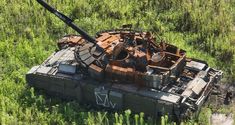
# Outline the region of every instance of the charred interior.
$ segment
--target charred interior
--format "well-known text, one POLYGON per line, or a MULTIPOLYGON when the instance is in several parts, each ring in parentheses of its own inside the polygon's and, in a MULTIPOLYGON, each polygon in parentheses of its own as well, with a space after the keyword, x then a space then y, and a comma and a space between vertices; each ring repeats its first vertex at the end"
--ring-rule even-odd
MULTIPOLYGON (((164 42, 159 42, 159 44, 156 44, 155 40, 149 32, 137 32, 125 30, 115 30, 113 31, 101 32, 97 34, 96 41, 97 39, 97 44, 93 44, 87 43, 79 37, 73 38, 77 40, 78 46, 76 46, 76 51, 75 55, 78 61, 82 63, 83 68, 93 69, 91 70, 97 72, 92 75, 94 79, 103 80, 102 78, 114 82, 130 83, 134 83, 143 86, 147 86, 153 88, 160 88, 165 83, 164 79, 175 78, 184 70, 180 70, 185 66, 185 51, 177 48, 164 42)), ((70 42, 66 42, 70 43, 74 41, 69 37, 70 42)), ((58 46, 61 46, 61 41, 58 46)), ((73 46, 76 44, 69 44, 73 46)))

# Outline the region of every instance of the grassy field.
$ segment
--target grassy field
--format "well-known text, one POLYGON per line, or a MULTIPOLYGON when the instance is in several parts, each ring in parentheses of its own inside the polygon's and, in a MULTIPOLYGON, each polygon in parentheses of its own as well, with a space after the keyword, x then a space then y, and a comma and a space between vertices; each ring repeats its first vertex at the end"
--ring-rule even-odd
MULTIPOLYGON (((120 114, 114 113, 98 112, 86 106, 81 106, 75 101, 63 101, 55 97, 47 97, 41 92, 35 92, 33 88, 27 87, 25 80, 25 75, 32 66, 40 64, 45 59, 56 49, 56 40, 67 34, 77 34, 53 15, 48 12, 33 0, 2 0, 0 3, 0 124, 90 124, 88 125, 97 124, 151 124, 156 123, 154 119, 146 117, 142 114, 131 115, 129 110, 120 114)), ((154 1, 148 0, 50 0, 50 4, 60 10, 73 19, 76 24, 91 34, 95 34, 99 30, 118 28, 125 24, 132 24, 138 29, 149 30, 164 40, 186 50, 188 57, 198 58, 207 61, 210 66, 223 70, 225 74, 224 82, 231 83, 235 81, 235 66, 234 57, 235 33, 234 29, 235 11, 235 2, 232 0, 193 0, 189 1, 177 0, 158 0, 154 1)), ((195 121, 206 125, 211 111, 206 106, 199 119, 187 121, 185 124, 194 124, 195 121)), ((164 124, 167 117, 158 122, 164 124)))

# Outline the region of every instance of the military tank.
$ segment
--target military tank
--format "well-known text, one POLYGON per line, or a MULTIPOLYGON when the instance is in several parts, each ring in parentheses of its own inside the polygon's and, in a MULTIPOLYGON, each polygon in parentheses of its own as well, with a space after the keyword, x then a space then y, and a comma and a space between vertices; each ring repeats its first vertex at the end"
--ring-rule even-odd
POLYGON ((66 16, 49 5, 43 0, 36 0, 50 12, 54 14, 65 23, 81 35, 69 35, 65 36, 58 41, 58 46, 59 50, 55 52, 50 56, 40 65, 32 67, 26 75, 26 80, 29 85, 38 89, 43 89, 47 93, 63 98, 76 100, 81 103, 93 105, 115 111, 121 111, 126 109, 130 109, 134 112, 143 112, 149 115, 158 116, 165 114, 179 118, 184 118, 198 113, 202 105, 210 94, 214 86, 218 84, 222 76, 222 71, 209 67, 207 63, 203 61, 186 57, 186 51, 163 41, 157 41, 150 32, 145 32, 132 30, 131 25, 125 25, 119 29, 102 31, 97 33, 95 37, 91 36, 74 24, 71 19, 66 16))

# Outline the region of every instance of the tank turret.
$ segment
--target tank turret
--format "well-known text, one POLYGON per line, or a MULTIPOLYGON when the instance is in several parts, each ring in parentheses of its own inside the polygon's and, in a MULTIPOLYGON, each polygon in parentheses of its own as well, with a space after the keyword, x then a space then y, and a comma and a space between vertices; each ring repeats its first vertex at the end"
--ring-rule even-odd
POLYGON ((182 67, 186 66, 185 59, 185 51, 177 48, 172 47, 167 44, 163 42, 156 44, 155 39, 150 32, 143 32, 131 31, 130 28, 125 28, 131 25, 125 25, 124 28, 125 29, 108 32, 98 33, 96 38, 92 37, 85 32, 74 24, 71 19, 66 16, 47 4, 44 0, 36 0, 49 11, 54 14, 60 19, 80 34, 82 38, 79 40, 84 42, 82 42, 72 45, 76 46, 75 55, 77 62, 84 68, 86 68, 91 77, 100 80, 106 80, 114 82, 133 83, 137 84, 141 86, 147 86, 153 88, 161 88, 165 84, 172 80, 176 79, 182 71, 182 67))

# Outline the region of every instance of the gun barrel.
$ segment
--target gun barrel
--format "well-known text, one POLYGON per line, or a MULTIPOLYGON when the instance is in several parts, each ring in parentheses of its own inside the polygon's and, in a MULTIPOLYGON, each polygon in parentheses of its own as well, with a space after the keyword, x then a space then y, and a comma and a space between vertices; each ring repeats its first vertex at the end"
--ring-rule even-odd
POLYGON ((52 7, 43 0, 37 0, 37 2, 47 9, 47 10, 55 15, 65 23, 80 34, 84 39, 88 40, 88 41, 96 44, 96 42, 95 38, 92 37, 83 30, 75 25, 71 19, 60 12, 52 7))

